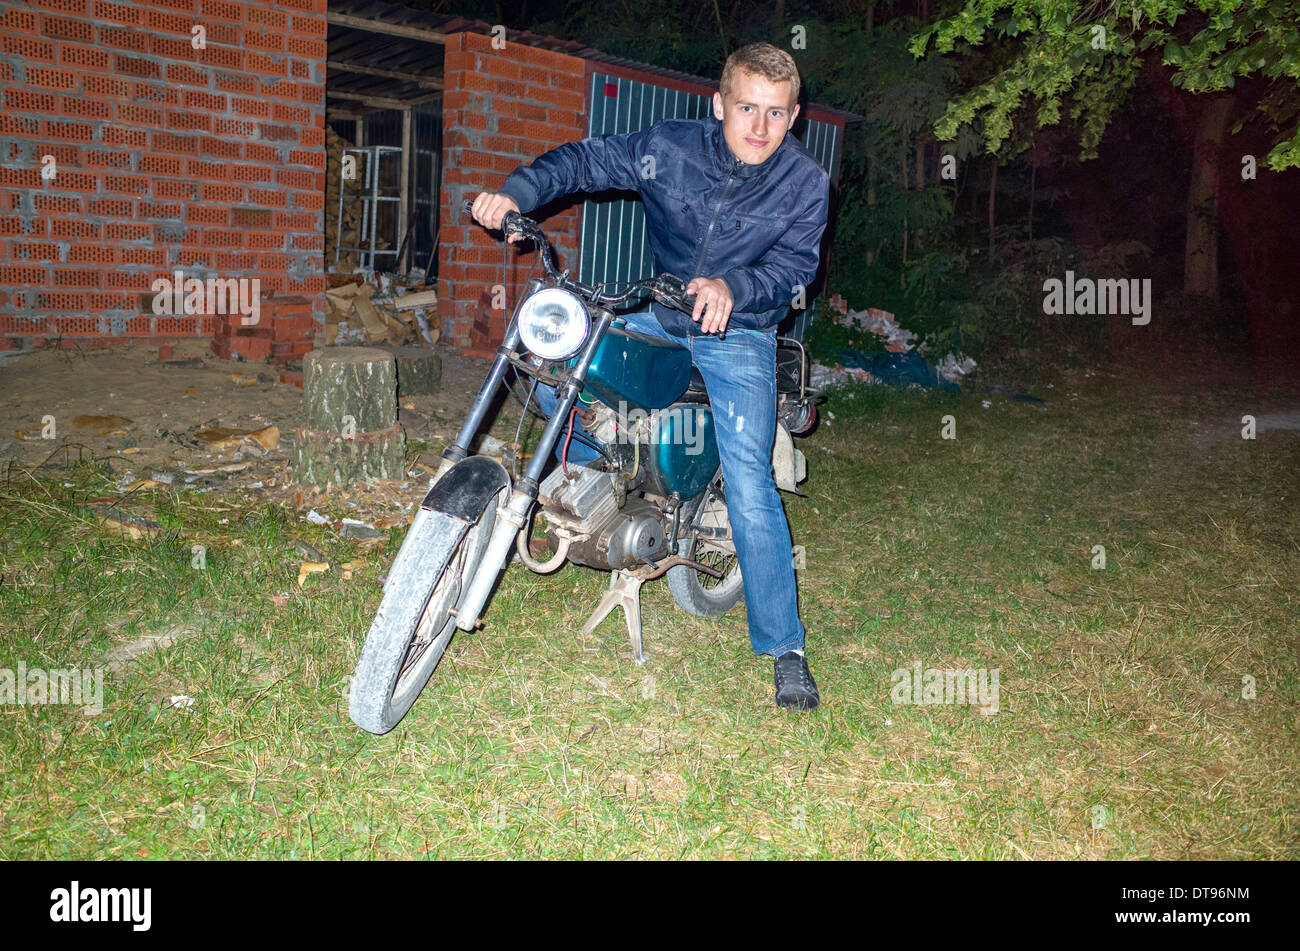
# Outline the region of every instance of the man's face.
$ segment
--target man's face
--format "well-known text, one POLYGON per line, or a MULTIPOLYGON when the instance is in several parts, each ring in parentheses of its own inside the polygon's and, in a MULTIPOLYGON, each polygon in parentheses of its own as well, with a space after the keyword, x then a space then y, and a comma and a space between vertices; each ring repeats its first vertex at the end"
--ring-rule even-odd
POLYGON ((776 151, 799 112, 799 106, 792 101, 792 84, 787 80, 775 84, 760 75, 739 70, 734 77, 727 98, 716 92, 713 101, 715 116, 723 122, 724 137, 734 156, 748 164, 761 164, 776 151))

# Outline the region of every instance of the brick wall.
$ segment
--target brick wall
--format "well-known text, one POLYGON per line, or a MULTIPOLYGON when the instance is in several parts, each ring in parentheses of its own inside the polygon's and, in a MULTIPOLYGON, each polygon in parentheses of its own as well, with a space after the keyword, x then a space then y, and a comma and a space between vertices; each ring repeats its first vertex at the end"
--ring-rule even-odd
POLYGON ((262 294, 302 296, 312 314, 323 314, 324 88, 326 48, 325 0, 0 0, 0 349, 54 337, 102 343, 128 339, 215 334, 212 315, 156 316, 140 299, 157 277, 260 279, 262 294), (205 49, 194 48, 194 26, 205 28, 205 49))
MULTIPOLYGON (((515 43, 493 50, 490 37, 472 33, 458 33, 447 36, 444 99, 444 172, 440 217, 439 305, 445 338, 472 351, 491 351, 501 340, 504 327, 503 312, 491 308, 493 286, 503 281, 503 245, 459 210, 462 199, 483 190, 497 190, 509 172, 555 146, 582 138, 585 128, 583 87, 585 60, 515 43)), ((580 225, 581 204, 571 203, 543 222, 564 266, 576 267, 580 225)), ((535 251, 518 252, 512 245, 505 270, 507 312, 513 308, 519 290, 535 264, 535 251)))

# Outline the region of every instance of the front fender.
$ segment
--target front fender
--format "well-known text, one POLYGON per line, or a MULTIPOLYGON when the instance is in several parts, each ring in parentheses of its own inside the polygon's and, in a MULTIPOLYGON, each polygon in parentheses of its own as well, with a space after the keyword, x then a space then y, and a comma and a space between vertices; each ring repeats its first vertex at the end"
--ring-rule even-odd
POLYGON ((476 522, 490 500, 503 489, 511 486, 510 476, 501 463, 489 456, 470 456, 455 464, 437 480, 421 503, 420 508, 432 512, 439 512, 470 524, 476 522))

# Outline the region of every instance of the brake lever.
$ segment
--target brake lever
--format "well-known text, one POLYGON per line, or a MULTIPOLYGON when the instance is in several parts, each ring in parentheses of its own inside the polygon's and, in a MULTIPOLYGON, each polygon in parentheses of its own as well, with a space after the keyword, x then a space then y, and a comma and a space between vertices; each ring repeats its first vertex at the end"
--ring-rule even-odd
MULTIPOLYGON (((539 227, 535 221, 524 216, 518 211, 507 211, 503 218, 501 228, 504 235, 517 234, 524 237, 531 238, 535 237, 539 227)), ((464 199, 461 204, 462 211, 472 217, 473 202, 469 199, 464 199)))
MULTIPOLYGON (((688 314, 693 313, 697 299, 697 295, 686 293, 686 284, 672 274, 664 274, 659 277, 657 286, 653 290, 654 295, 666 305, 682 312, 688 314)), ((725 340, 725 330, 718 333, 718 340, 725 340)))

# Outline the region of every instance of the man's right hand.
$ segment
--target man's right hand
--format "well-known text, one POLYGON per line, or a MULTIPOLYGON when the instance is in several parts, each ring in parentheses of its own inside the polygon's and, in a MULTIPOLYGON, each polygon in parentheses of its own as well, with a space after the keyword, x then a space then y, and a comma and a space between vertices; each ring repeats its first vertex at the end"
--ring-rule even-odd
MULTIPOLYGON (((491 230, 501 230, 504 217, 508 211, 520 211, 514 200, 504 193, 480 192, 474 201, 471 209, 473 217, 478 223, 491 230)), ((519 235, 509 235, 506 240, 512 243, 521 239, 519 235)))

